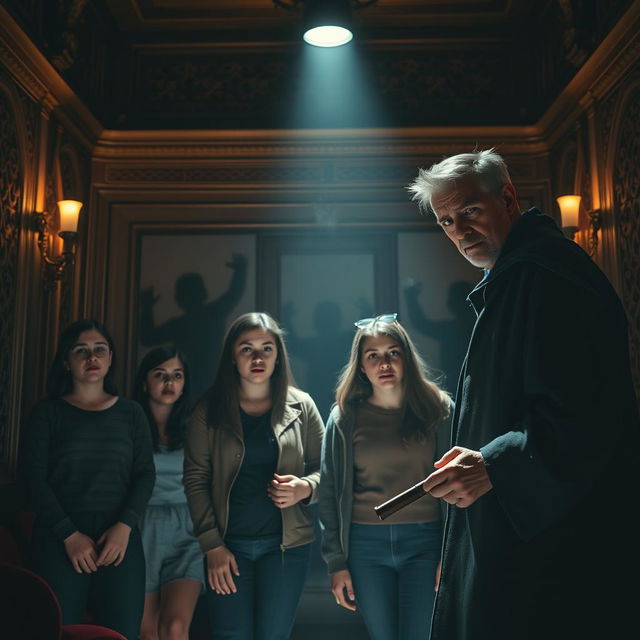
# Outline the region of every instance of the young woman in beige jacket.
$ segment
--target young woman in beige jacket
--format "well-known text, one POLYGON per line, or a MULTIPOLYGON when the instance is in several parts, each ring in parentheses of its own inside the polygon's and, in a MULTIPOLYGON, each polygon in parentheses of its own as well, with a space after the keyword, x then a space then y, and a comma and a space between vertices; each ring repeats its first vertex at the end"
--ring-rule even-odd
POLYGON ((248 313, 237 318, 227 332, 218 371, 213 385, 197 406, 189 426, 185 449, 184 484, 195 533, 206 557, 209 607, 214 639, 263 640, 285 639, 289 637, 309 564, 314 527, 308 507, 316 498, 324 425, 315 404, 309 395, 293 387, 287 354, 281 330, 273 318, 264 313, 248 313))

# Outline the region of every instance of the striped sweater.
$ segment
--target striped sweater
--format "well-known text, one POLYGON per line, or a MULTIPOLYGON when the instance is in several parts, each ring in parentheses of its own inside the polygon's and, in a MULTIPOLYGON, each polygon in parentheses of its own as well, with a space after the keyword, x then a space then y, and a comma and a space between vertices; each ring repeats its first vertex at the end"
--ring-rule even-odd
POLYGON ((73 513, 96 513, 105 514, 132 527, 137 524, 151 495, 155 478, 151 439, 146 417, 137 403, 120 397, 110 408, 98 411, 80 409, 60 399, 42 401, 35 406, 29 418, 26 434, 26 454, 30 501, 39 525, 49 528, 61 541, 77 530, 73 520, 73 513))

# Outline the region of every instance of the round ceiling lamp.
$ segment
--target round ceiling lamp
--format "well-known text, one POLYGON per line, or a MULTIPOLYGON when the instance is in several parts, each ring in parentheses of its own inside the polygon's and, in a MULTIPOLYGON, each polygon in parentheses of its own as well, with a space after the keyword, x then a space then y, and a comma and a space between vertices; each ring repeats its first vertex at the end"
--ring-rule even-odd
POLYGON ((352 10, 350 0, 305 0, 304 6, 303 23, 304 27, 303 36, 304 41, 314 46, 323 47, 334 47, 343 45, 351 41, 353 37, 352 26, 352 10))
POLYGON ((276 5, 288 9, 294 9, 302 5, 303 9, 303 38, 308 44, 319 47, 336 47, 349 43, 353 38, 352 22, 353 14, 353 8, 360 8, 374 4, 378 0, 272 0, 276 5))

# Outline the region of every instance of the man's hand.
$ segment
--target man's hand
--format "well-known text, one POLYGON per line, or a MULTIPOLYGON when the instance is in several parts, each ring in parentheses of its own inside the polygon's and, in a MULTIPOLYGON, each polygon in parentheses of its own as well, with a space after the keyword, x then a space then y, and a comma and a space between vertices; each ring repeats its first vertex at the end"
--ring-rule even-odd
POLYGON ((480 452, 457 446, 451 449, 439 460, 433 463, 437 470, 428 476, 423 484, 424 490, 436 498, 441 498, 448 503, 460 507, 469 507, 479 498, 493 488, 482 457, 480 452))
POLYGON ((206 552, 208 575, 208 582, 211 588, 219 595, 227 595, 237 592, 237 588, 233 579, 233 575, 238 576, 240 575, 235 557, 231 551, 224 546, 219 546, 206 552))
POLYGON ((356 611, 355 595, 353 589, 351 576, 349 570, 341 570, 331 574, 331 591, 335 598, 337 604, 351 611, 356 611))

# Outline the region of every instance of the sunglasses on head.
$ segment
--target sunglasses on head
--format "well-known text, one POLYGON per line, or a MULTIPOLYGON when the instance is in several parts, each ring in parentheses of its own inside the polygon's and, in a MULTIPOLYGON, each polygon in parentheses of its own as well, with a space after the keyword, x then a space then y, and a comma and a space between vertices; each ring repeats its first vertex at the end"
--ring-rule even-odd
POLYGON ((396 321, 398 313, 391 313, 389 314, 385 314, 379 315, 375 317, 365 318, 358 320, 354 322, 354 326, 358 328, 363 328, 371 326, 375 323, 379 323, 390 324, 396 321))

